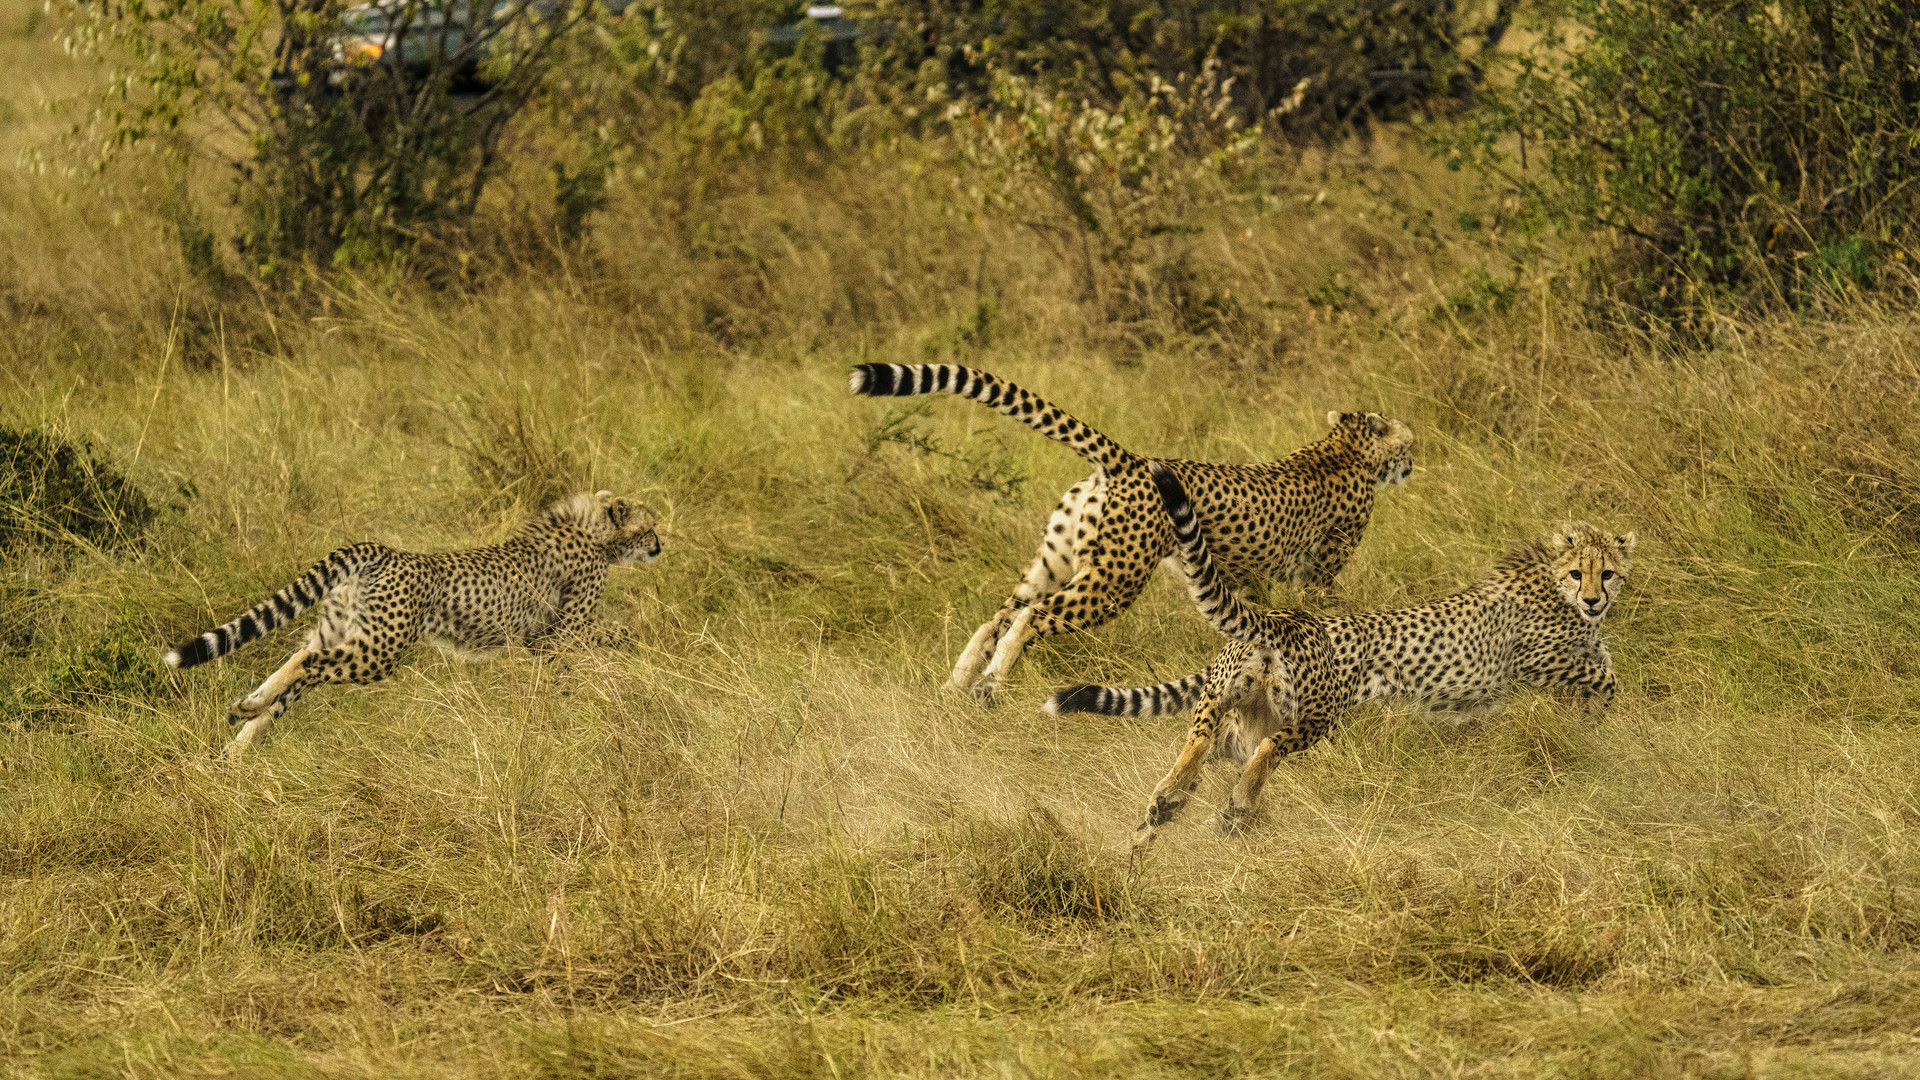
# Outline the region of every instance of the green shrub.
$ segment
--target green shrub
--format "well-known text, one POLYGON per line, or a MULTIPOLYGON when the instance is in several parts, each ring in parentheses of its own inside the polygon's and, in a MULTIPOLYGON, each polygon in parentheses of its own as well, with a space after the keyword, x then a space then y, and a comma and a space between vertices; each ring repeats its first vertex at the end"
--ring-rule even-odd
POLYGON ((1628 239, 1626 264, 1613 270, 1651 290, 1744 287, 1765 281, 1790 294, 1814 283, 1862 287, 1876 282, 1879 261, 1910 240, 1920 198, 1920 103, 1920 23, 1909 4, 1884 0, 1743 0, 1704 6, 1670 0, 1570 0, 1564 18, 1519 58, 1513 84, 1483 98, 1464 134, 1450 146, 1456 161, 1473 161, 1523 196, 1544 221, 1577 231, 1611 230, 1628 239))
POLYGON ((127 626, 47 655, 41 666, 0 696, 0 722, 36 723, 51 720, 75 708, 107 706, 116 701, 148 702, 179 697, 179 688, 160 661, 156 648, 135 627, 127 626))
MULTIPOLYGON (((447 238, 470 220, 487 185, 504 168, 499 151, 507 130, 540 90, 557 47, 593 9, 582 1, 549 6, 518 0, 499 6, 454 0, 410 0, 390 6, 384 31, 363 23, 381 9, 351 9, 341 0, 160 0, 156 3, 71 6, 76 40, 113 70, 91 135, 102 167, 119 147, 158 141, 192 161, 205 157, 238 178, 233 200, 241 212, 233 241, 246 273, 269 284, 298 280, 304 268, 352 267, 392 261, 428 240, 447 238), (242 139, 197 138, 201 118, 219 119, 242 139)), ((209 272, 213 250, 198 234, 182 235, 183 254, 199 273, 209 272)))
POLYGON ((950 94, 979 99, 993 92, 997 69, 1032 75, 1108 108, 1161 82, 1198 77, 1210 57, 1218 63, 1220 76, 1233 81, 1235 107, 1243 126, 1261 123, 1273 109, 1289 105, 1283 128, 1296 137, 1330 138, 1379 118, 1395 117, 1427 100, 1464 95, 1480 82, 1476 54, 1502 37, 1515 3, 1501 0, 1475 18, 1450 0, 1330 0, 1278 3, 1268 0, 1139 0, 1038 3, 1025 0, 855 0, 848 6, 877 26, 882 51, 901 72, 914 72, 930 62, 941 71, 950 94))
POLYGON ((1234 180, 1250 166, 1261 129, 1242 127, 1230 108, 1230 84, 1209 61, 1198 75, 1169 83, 1155 79, 1109 108, 1006 70, 995 71, 991 97, 978 103, 954 102, 945 112, 960 167, 952 180, 961 205, 971 212, 993 213, 1028 226, 1056 247, 1062 257, 1081 266, 1086 292, 1116 318, 1136 318, 1173 301, 1186 301, 1184 256, 1187 239, 1200 231, 1195 219, 1204 210, 1234 196, 1234 180))
POLYGON ((126 546, 136 543, 158 512, 145 495, 109 462, 95 455, 87 443, 76 445, 47 433, 0 427, 0 555, 28 544, 69 544, 77 542, 98 546, 126 546))

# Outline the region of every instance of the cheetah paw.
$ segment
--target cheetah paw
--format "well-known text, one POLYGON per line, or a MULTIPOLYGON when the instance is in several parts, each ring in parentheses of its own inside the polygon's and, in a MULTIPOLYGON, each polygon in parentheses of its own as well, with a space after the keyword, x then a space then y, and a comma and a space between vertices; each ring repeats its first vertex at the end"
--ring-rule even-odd
POLYGON ((1153 845, 1157 837, 1157 832, 1150 824, 1142 823, 1134 832, 1131 842, 1131 855, 1135 858, 1143 856, 1153 845))

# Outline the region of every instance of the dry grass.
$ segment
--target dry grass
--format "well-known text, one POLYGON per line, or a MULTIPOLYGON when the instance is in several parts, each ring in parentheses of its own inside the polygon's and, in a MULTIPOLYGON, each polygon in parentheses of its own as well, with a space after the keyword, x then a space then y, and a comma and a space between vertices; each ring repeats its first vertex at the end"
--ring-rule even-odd
MULTIPOLYGON (((423 651, 389 683, 313 693, 246 762, 221 763, 223 705, 278 661, 283 637, 184 676, 145 672, 19 721, 0 741, 0 1073, 25 1076, 1552 1075, 1912 1075, 1920 1055, 1920 755, 1915 513, 1919 339, 1906 312, 1859 302, 1796 318, 1715 322, 1688 343, 1608 325, 1535 290, 1504 315, 1431 316, 1455 269, 1303 165, 1268 218, 1200 241, 1222 278, 1274 305, 1212 341, 1111 334, 1073 300, 1072 272, 1029 235, 961 224, 895 175, 835 175, 833 198, 798 180, 670 208, 636 196, 606 216, 593 258, 456 295, 359 288, 185 360, 178 271, 137 190, 101 195, 0 175, 8 321, 0 421, 92 438, 169 508, 142 551, 44 553, 7 565, 6 598, 33 615, 0 658, 0 676, 25 684, 105 641, 157 648, 257 600, 337 544, 368 537, 422 549, 497 539, 541 492, 590 484, 640 494, 662 514, 667 555, 613 580, 605 613, 634 632, 621 649, 464 667, 423 651), (1045 510, 1085 464, 978 407, 939 399, 912 429, 1028 482, 1012 494, 972 487, 968 463, 867 440, 889 408, 845 393, 849 363, 924 356, 972 360, 1050 396, 1133 448, 1202 458, 1266 458, 1316 436, 1328 407, 1378 407, 1416 426, 1422 470, 1385 498, 1345 585, 1361 605, 1435 595, 1477 575, 1503 546, 1573 515, 1640 532, 1635 579, 1609 627, 1623 689, 1598 724, 1536 698, 1461 731, 1391 707, 1360 710, 1334 740, 1277 771, 1257 826, 1229 841, 1191 814, 1137 867, 1125 862, 1126 833, 1176 746, 1179 721, 1051 720, 1037 711, 1049 688, 1071 681, 1145 682, 1194 670, 1216 642, 1164 575, 1131 614, 1098 634, 1037 647, 991 711, 937 693, 953 655, 1021 569, 1045 510), (1344 311, 1297 300, 1341 272, 1365 298, 1344 311), (726 221, 734 249, 700 249, 700 221, 726 221), (989 346, 978 335, 980 296, 995 297, 989 346)), ((17 3, 0 16, 0 60, 59 75, 17 28, 17 3)), ((19 83, 0 112, 9 147, 43 125, 19 83)))

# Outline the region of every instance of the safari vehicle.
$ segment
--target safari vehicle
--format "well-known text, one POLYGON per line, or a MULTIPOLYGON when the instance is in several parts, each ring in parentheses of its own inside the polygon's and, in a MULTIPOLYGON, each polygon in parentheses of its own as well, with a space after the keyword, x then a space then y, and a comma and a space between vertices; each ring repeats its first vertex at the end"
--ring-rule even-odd
POLYGON ((417 79, 438 72, 448 73, 456 84, 478 85, 485 81, 482 66, 498 38, 526 20, 546 17, 558 7, 557 0, 377 0, 347 8, 341 16, 341 32, 333 39, 334 68, 328 80, 337 85, 349 78, 354 70, 381 66, 417 79))

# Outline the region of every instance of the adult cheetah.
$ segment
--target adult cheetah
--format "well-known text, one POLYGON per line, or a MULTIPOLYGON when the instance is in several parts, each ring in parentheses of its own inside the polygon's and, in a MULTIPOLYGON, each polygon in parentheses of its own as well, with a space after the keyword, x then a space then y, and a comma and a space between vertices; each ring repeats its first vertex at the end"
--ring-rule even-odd
MULTIPOLYGON (((1175 539, 1148 472, 1158 460, 1133 454, 1048 401, 989 373, 955 365, 866 364, 852 369, 852 390, 867 396, 907 396, 937 391, 952 393, 989 406, 1072 448, 1095 465, 1093 474, 1067 491, 1050 517, 1038 553, 1010 598, 973 634, 955 666, 948 686, 988 700, 1034 637, 1096 629, 1129 608, 1158 564, 1174 551, 1175 539)), ((1168 459, 1162 462, 1193 494, 1198 526, 1224 573, 1241 585, 1261 577, 1285 577, 1303 588, 1326 591, 1348 561, 1370 519, 1376 495, 1384 486, 1405 483, 1412 470, 1413 431, 1404 423, 1373 413, 1328 413, 1329 435, 1274 462, 1242 465, 1168 459)))
POLYGON ((1220 821, 1230 829, 1254 807, 1276 759, 1312 747, 1352 705, 1390 695, 1409 696, 1433 705, 1487 709, 1511 683, 1575 691, 1593 712, 1608 705, 1616 687, 1611 656, 1598 630, 1628 578, 1635 534, 1612 535, 1579 521, 1505 555, 1487 578, 1452 596, 1404 609, 1318 616, 1296 611, 1255 612, 1224 587, 1177 475, 1156 465, 1152 474, 1180 542, 1177 555, 1197 606, 1230 641, 1203 672, 1171 683, 1134 690, 1084 686, 1061 690, 1043 708, 1050 713, 1088 712, 1137 716, 1195 710, 1189 735, 1172 769, 1155 789, 1133 843, 1142 852, 1189 798, 1209 750, 1229 758, 1243 767, 1220 821))
POLYGON ((640 503, 604 491, 563 498, 532 519, 502 544, 461 551, 420 554, 366 542, 339 549, 272 597, 228 623, 185 642, 164 655, 167 665, 185 669, 227 654, 296 618, 302 610, 324 601, 324 613, 301 647, 257 689, 232 703, 228 723, 242 725, 228 751, 237 754, 254 741, 313 684, 342 681, 367 684, 387 677, 404 649, 422 639, 470 658, 510 644, 544 645, 588 630, 610 566, 652 561, 661 550, 653 513, 640 503))

